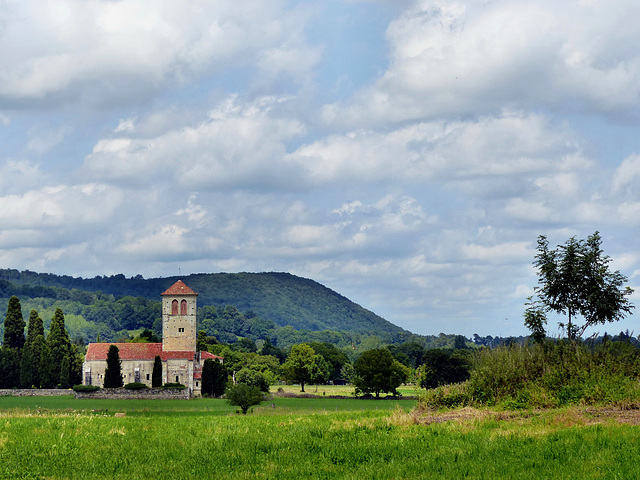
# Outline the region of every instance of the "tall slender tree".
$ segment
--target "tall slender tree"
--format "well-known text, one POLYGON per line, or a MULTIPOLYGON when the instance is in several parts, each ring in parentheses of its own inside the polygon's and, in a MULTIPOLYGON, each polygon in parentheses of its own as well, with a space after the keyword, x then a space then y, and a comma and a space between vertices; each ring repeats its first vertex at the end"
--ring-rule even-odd
POLYGON ((54 386, 60 382, 60 375, 62 363, 65 357, 69 357, 70 351, 70 343, 68 333, 65 326, 64 319, 64 315, 61 309, 57 308, 53 317, 47 341, 51 354, 51 373, 54 386))
POLYGON ((31 310, 27 330, 27 335, 22 354, 20 369, 20 386, 23 388, 29 388, 33 386, 39 387, 40 379, 39 372, 42 343, 44 340, 44 329, 43 322, 36 310, 31 310), (35 342, 38 337, 42 338, 40 342, 35 342))
POLYGON ((17 296, 12 296, 9 301, 6 315, 4 323, 4 333, 3 346, 16 349, 21 352, 25 342, 24 332, 25 324, 22 314, 20 301, 17 296))
POLYGON ((223 364, 213 359, 205 359, 203 366, 201 391, 202 395, 209 395, 217 397, 222 395, 225 391, 227 384, 228 374, 223 364))
MULTIPOLYGON (((39 366, 40 388, 54 388, 57 384, 57 378, 54 373, 51 350, 47 342, 42 339, 41 355, 40 358, 39 366)), ((38 342, 40 337, 37 337, 33 344, 38 342)))
POLYGON ((33 342, 38 335, 44 336, 45 334, 42 317, 41 318, 36 310, 31 310, 28 323, 27 330, 27 335, 25 343, 25 347, 26 347, 33 343, 33 342))
POLYGON ((111 345, 108 350, 106 362, 106 367, 104 377, 104 388, 118 388, 123 386, 123 382, 121 368, 121 362, 119 356, 119 348, 115 345, 111 345))
POLYGON ((162 386, 162 362, 160 356, 155 356, 153 368, 152 373, 152 388, 157 388, 162 386))

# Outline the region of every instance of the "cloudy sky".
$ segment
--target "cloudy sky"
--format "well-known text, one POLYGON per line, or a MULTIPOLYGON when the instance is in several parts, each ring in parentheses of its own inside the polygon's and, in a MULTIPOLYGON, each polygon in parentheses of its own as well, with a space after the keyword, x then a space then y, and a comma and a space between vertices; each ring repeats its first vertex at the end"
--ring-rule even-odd
MULTIPOLYGON (((88 277, 121 273, 149 277, 205 272, 284 271, 314 279, 402 327, 421 334, 455 333, 505 336, 527 334, 522 321, 523 306, 537 281, 532 265, 538 234, 547 235, 552 246, 601 231, 604 250, 633 286, 640 287, 640 47, 638 0, 299 0, 5 0, 0 3, 0 267, 88 277)), ((634 317, 600 331, 640 330, 634 317)))

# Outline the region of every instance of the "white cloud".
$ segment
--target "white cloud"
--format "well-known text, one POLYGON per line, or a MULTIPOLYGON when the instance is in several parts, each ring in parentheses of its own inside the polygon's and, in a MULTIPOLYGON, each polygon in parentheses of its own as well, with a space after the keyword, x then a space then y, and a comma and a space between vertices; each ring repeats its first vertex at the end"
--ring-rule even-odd
POLYGON ((38 190, 32 190, 20 195, 8 195, 0 197, 0 221, 5 229, 19 229, 42 228, 76 226, 103 222, 110 217, 123 200, 122 194, 119 190, 103 185, 90 184, 74 186, 59 185, 38 190))
POLYGON ((269 96, 243 105, 232 98, 210 112, 209 117, 196 124, 178 126, 155 137, 144 138, 124 137, 121 127, 118 132, 121 136, 100 140, 85 161, 87 174, 102 181, 124 181, 136 183, 147 183, 151 177, 187 190, 242 187, 259 189, 273 187, 300 189, 299 174, 296 180, 296 166, 284 161, 287 143, 293 138, 305 132, 304 127, 297 119, 281 118, 271 112, 282 99, 269 96))
POLYGON ((0 103, 15 105, 26 102, 44 102, 57 104, 80 100, 92 103, 105 104, 146 98, 167 84, 185 82, 207 71, 224 69, 229 64, 239 65, 263 62, 265 56, 273 60, 265 66, 272 75, 282 72, 295 76, 305 75, 318 59, 317 51, 305 45, 302 33, 306 19, 303 9, 286 10, 284 3, 249 0, 240 3, 229 1, 128 1, 108 2, 96 0, 56 0, 38 1, 5 2, 0 12, 3 33, 0 37, 0 56, 3 60, 3 68, 0 74, 0 103))
POLYGON ((621 0, 613 4, 600 0, 588 4, 577 0, 559 3, 551 0, 532 2, 517 0, 499 0, 488 2, 481 0, 420 0, 389 25, 387 35, 391 48, 390 67, 375 84, 365 88, 348 104, 335 104, 327 107, 324 113, 325 121, 330 124, 362 125, 454 115, 476 115, 480 112, 496 112, 507 106, 518 108, 536 108, 542 105, 553 110, 572 109, 614 113, 635 111, 640 104, 640 54, 630 46, 640 42, 640 33, 631 20, 640 13, 640 6, 634 0, 621 0))

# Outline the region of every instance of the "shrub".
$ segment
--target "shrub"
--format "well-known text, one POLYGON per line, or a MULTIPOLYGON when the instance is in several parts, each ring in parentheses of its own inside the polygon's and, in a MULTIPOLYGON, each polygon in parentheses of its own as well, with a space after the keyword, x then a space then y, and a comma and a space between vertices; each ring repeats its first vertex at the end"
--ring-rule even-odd
POLYGON ((92 392, 96 391, 100 389, 100 387, 95 385, 82 385, 81 384, 73 386, 73 390, 76 392, 92 392))
POLYGON ((263 401, 263 395, 259 388, 243 384, 238 384, 229 388, 228 388, 225 394, 227 401, 230 405, 239 406, 244 414, 246 415, 247 411, 251 406, 259 404, 263 401))
POLYGON ((131 382, 133 383, 128 383, 124 385, 124 388, 132 390, 140 390, 148 388, 149 387, 145 384, 140 382, 131 382))
POLYGON ((186 389, 186 386, 180 383, 165 383, 163 386, 163 388, 168 389, 173 389, 182 390, 186 389))

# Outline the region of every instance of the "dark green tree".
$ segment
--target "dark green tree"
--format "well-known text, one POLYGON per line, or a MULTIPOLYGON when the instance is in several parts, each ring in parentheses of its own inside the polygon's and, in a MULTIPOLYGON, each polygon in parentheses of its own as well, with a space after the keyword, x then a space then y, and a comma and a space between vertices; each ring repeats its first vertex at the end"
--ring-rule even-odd
POLYGON ((107 353, 106 366, 104 377, 104 388, 118 388, 123 386, 123 381, 121 369, 121 362, 119 356, 119 348, 115 345, 110 345, 109 349, 107 353))
POLYGON ((162 362, 160 356, 155 356, 153 368, 152 373, 152 388, 158 388, 162 386, 162 362))
POLYGON ((69 357, 70 353, 70 343, 68 333, 65 326, 64 319, 64 315, 61 309, 56 308, 51 324, 49 334, 47 337, 47 344, 50 350, 51 356, 51 373, 54 386, 60 383, 60 375, 62 363, 65 357, 69 357))
POLYGON ((211 358, 205 360, 203 366, 201 391, 203 395, 218 397, 224 394, 226 389, 228 378, 228 374, 223 364, 211 358))
MULTIPOLYGON (((53 388, 58 384, 58 380, 53 370, 53 366, 51 349, 43 337, 39 366, 40 388, 53 388)), ((38 342, 38 336, 33 344, 38 342)))
POLYGON ((408 374, 406 367, 396 360, 387 348, 380 348, 366 351, 357 359, 354 365, 354 370, 355 374, 354 383, 357 392, 366 394, 373 393, 378 397, 380 393, 389 393, 397 395, 397 389, 402 383, 406 381, 408 374))
POLYGON ((20 358, 18 350, 15 348, 8 347, 3 345, 0 349, 0 388, 14 388, 19 386, 20 382, 20 358))
POLYGON ((550 249, 547 238, 541 235, 538 239, 538 251, 533 265, 537 268, 539 286, 535 288, 536 294, 546 310, 567 316, 567 323, 560 323, 570 340, 577 340, 589 326, 622 320, 634 308, 627 297, 634 292, 629 286, 624 286, 628 279, 618 271, 612 272, 608 268, 611 259, 602 253, 600 232, 596 232, 585 240, 577 240, 574 236, 555 249, 550 249), (579 315, 584 319, 581 325, 576 322, 579 315))
POLYGON ((264 341, 263 345, 260 351, 260 355, 265 356, 269 355, 277 358, 281 364, 285 362, 286 356, 283 350, 273 345, 269 336, 267 336, 264 341))
MULTIPOLYGON (((328 371, 328 376, 327 380, 336 380, 340 378, 340 374, 342 367, 350 361, 345 354, 334 345, 327 342, 310 342, 309 344, 313 349, 315 353, 322 356, 327 363, 329 368, 328 371)), ((326 383, 321 381, 318 383, 326 383)))
POLYGON ((270 386, 266 378, 261 372, 245 367, 240 370, 236 375, 236 381, 239 385, 241 383, 247 385, 257 387, 261 391, 265 393, 269 393, 270 386))
POLYGON ((240 383, 230 387, 226 391, 226 397, 227 401, 230 405, 239 406, 245 415, 251 406, 257 405, 263 401, 263 395, 259 388, 240 383))
POLYGON ((20 369, 20 384, 21 388, 40 387, 39 365, 42 347, 44 340, 44 329, 43 322, 36 310, 31 310, 27 330, 27 335, 22 354, 20 369), (36 342, 37 337, 41 340, 36 342))
POLYGON ((206 331, 203 330, 199 330, 197 336, 196 351, 201 352, 199 351, 203 351, 207 352, 208 351, 208 347, 206 331))
POLYGON ((23 347, 25 342, 24 329, 26 324, 23 319, 20 302, 17 296, 12 296, 9 300, 8 306, 4 323, 4 331, 3 346, 15 349, 19 352, 23 347))
POLYGON ((25 343, 25 347, 30 346, 38 335, 45 336, 43 321, 36 310, 31 310, 28 323, 27 330, 27 337, 25 343))
POLYGON ((82 384, 82 367, 84 359, 84 355, 80 352, 80 347, 74 343, 70 347, 69 361, 70 369, 69 374, 70 386, 82 384))
POLYGON ((304 385, 310 381, 315 358, 316 355, 312 347, 307 344, 296 344, 298 345, 293 345, 286 361, 283 366, 287 376, 291 381, 300 383, 301 387, 301 392, 304 392, 304 385))
POLYGON ((470 377, 471 362, 469 356, 469 352, 465 350, 450 351, 443 349, 433 349, 426 351, 423 357, 423 364, 420 368, 420 386, 423 388, 435 388, 442 385, 462 382, 466 380, 470 377))
POLYGON ((61 367, 59 375, 59 384, 61 388, 66 389, 71 388, 71 365, 70 361, 69 356, 65 356, 61 362, 61 367))

